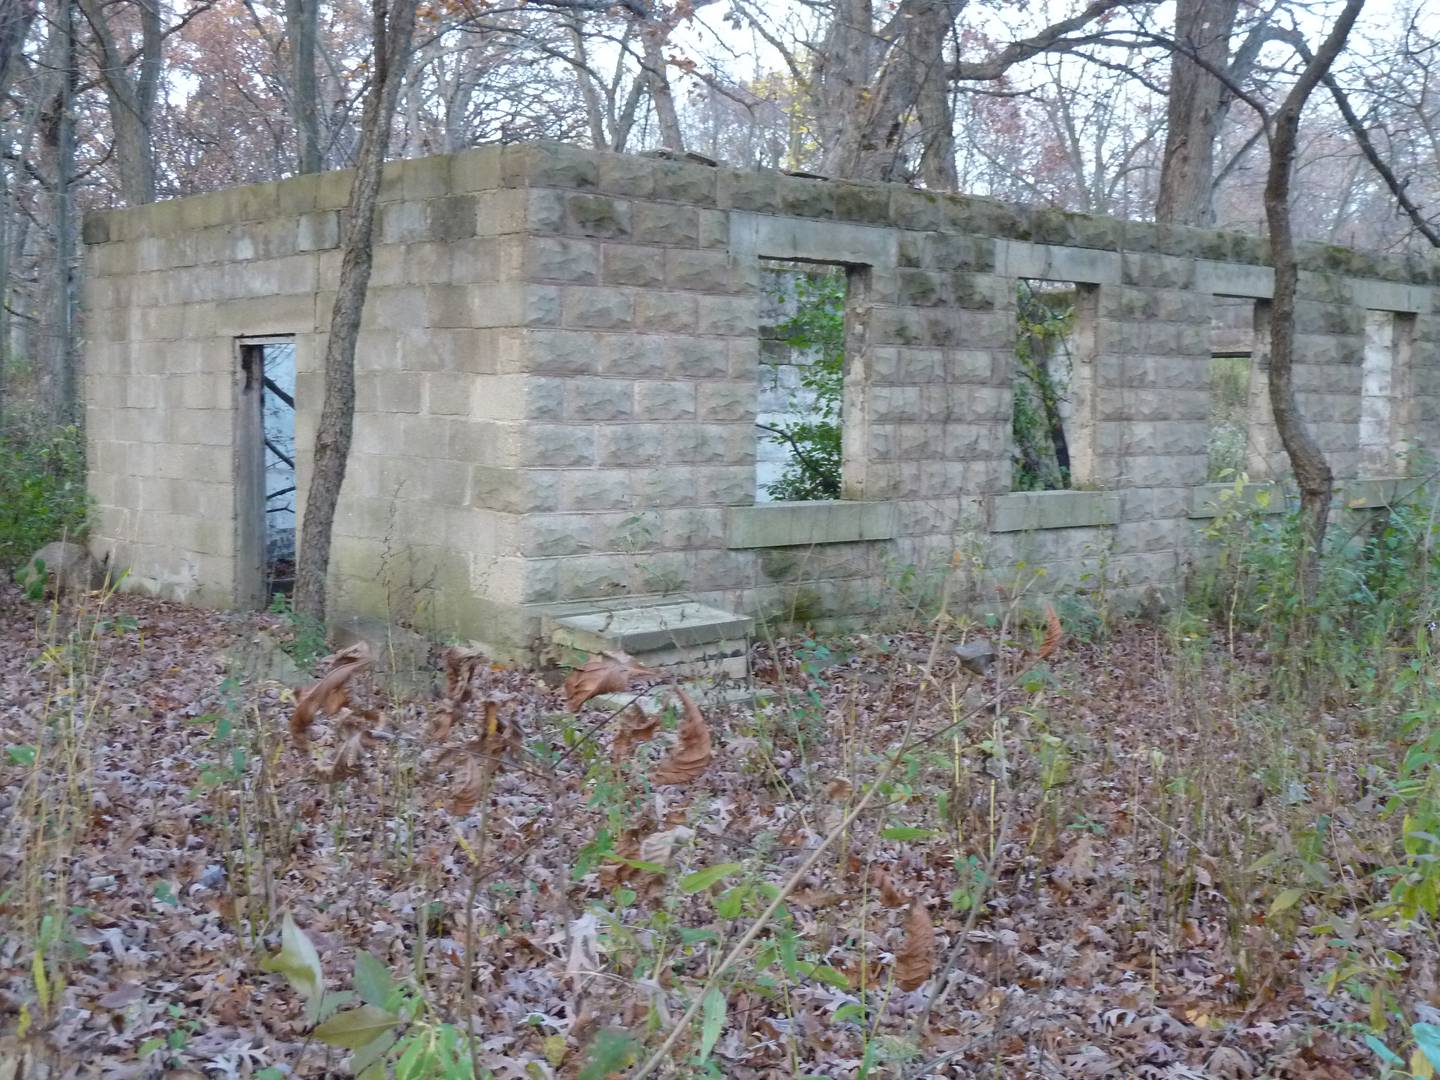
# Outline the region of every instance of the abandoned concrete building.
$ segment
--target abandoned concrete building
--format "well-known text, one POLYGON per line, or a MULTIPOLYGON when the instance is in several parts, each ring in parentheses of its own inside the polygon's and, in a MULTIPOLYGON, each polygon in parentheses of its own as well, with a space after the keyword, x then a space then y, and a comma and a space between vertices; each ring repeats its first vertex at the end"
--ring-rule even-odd
MULTIPOLYGON (((334 533, 332 611, 384 617, 522 658, 556 634, 581 647, 648 608, 698 622, 692 641, 743 634, 747 617, 847 618, 900 608, 950 572, 969 603, 994 603, 997 585, 1041 595, 1079 588, 1123 597, 1178 583, 1203 546, 1221 493, 1248 477, 1247 495, 1283 487, 1288 470, 1270 419, 1264 379, 1271 273, 1257 237, 1020 208, 980 198, 533 144, 393 163, 387 170, 357 368, 356 437, 334 533), (1064 383, 1046 477, 1037 482, 1017 449, 1019 407, 1043 396, 1023 387, 1026 296, 1063 302, 1064 383), (834 470, 827 484, 793 499, 784 474, 796 423, 827 392, 834 470), (778 280, 827 296, 828 344, 796 349, 785 325, 797 310, 771 298, 778 280), (818 354, 833 355, 832 381, 817 389, 818 354)), ((93 216, 88 220, 86 396, 95 549, 130 587, 209 606, 260 606, 282 581, 322 397, 320 376, 350 174, 310 176, 93 216)), ((1440 262, 1315 247, 1302 250, 1296 373, 1303 413, 1334 464, 1346 513, 1386 504, 1433 440, 1440 397, 1435 308, 1440 262)))

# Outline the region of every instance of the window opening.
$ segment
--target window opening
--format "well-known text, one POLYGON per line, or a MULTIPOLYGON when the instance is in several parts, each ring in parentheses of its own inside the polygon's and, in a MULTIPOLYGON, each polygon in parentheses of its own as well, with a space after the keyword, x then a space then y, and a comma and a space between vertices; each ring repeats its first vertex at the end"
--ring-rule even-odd
POLYGON ((1251 385, 1256 343, 1256 305, 1252 299, 1212 296, 1210 313, 1209 410, 1207 444, 1207 483, 1230 482, 1245 473, 1249 464, 1249 423, 1251 408, 1251 385))
POLYGON ((842 449, 848 274, 842 265, 761 259, 760 354, 756 424, 756 502, 841 499, 842 492, 842 449))
POLYGON ((1017 284, 1017 332, 1012 389, 1012 489, 1016 491, 1061 490, 1094 483, 1093 363, 1097 350, 1098 288, 1088 284, 1020 278, 1017 284))
POLYGON ((1371 477, 1386 477, 1400 474, 1404 469, 1406 423, 1402 414, 1408 396, 1404 384, 1408 371, 1414 331, 1414 315, 1372 310, 1366 311, 1359 441, 1361 475, 1371 477))

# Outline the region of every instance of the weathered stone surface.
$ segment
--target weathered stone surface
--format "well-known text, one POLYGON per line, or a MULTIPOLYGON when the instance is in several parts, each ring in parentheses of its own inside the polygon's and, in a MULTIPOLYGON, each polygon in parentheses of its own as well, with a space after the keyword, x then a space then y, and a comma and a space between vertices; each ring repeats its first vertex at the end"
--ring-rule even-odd
POLYGON ((416 694, 430 690, 438 683, 437 667, 430 663, 431 643, 420 634, 397 625, 389 619, 352 615, 339 618, 329 628, 330 639, 338 651, 363 642, 367 644, 372 658, 372 676, 388 686, 395 693, 416 694))
POLYGON ((83 545, 57 540, 44 546, 23 563, 16 573, 16 581, 27 591, 38 585, 47 591, 72 592, 86 592, 100 587, 104 576, 99 565, 83 545))
POLYGON ((1100 525, 1114 525, 1119 519, 1120 510, 1119 497, 1115 493, 1079 491, 1042 491, 1016 493, 992 498, 990 529, 995 532, 1011 532, 1072 528, 1100 525))
POLYGON ((269 633, 261 631, 250 638, 237 643, 221 654, 227 670, 233 676, 246 682, 271 681, 295 689, 307 686, 314 682, 314 677, 303 670, 269 633))
POLYGON ((748 617, 696 603, 681 602, 633 608, 620 608, 549 617, 544 621, 553 641, 586 652, 622 651, 641 658, 648 653, 656 654, 689 646, 710 645, 719 642, 743 642, 751 632, 753 620, 748 617))
POLYGON ((575 233, 582 236, 604 238, 627 238, 632 235, 631 214, 631 205, 626 201, 602 195, 574 195, 566 201, 568 219, 575 233))
POLYGON ((978 638, 964 644, 953 646, 952 653, 967 670, 975 674, 983 676, 989 673, 997 656, 997 651, 992 641, 987 638, 978 638))
MULTIPOLYGON (((1250 476, 1283 478, 1286 462, 1267 409, 1264 302, 1274 288, 1264 239, 1234 233, 1106 219, 885 185, 820 180, 540 144, 393 163, 387 170, 372 282, 358 351, 356 440, 337 522, 338 611, 379 616, 407 593, 449 631, 524 654, 540 636, 546 604, 623 596, 626 607, 692 588, 709 606, 774 611, 789 603, 820 615, 865 615, 881 602, 897 569, 943 577, 960 533, 981 535, 998 583, 1017 559, 1047 570, 1039 591, 1093 588, 1102 573, 1117 597, 1174 587, 1186 559, 1199 558, 1217 490, 1203 486, 1211 427, 1211 354, 1219 346, 1253 351, 1246 429, 1250 476), (763 258, 844 266, 848 342, 842 419, 844 502, 755 506, 760 395, 763 258), (1011 492, 1017 276, 1080 283, 1065 419, 1079 491, 1011 492), (1215 296, 1252 299, 1256 315, 1239 344, 1210 332, 1215 296)), ((87 423, 96 544, 133 587, 192 601, 234 604, 254 594, 237 553, 237 433, 247 429, 235 338, 295 334, 297 447, 312 446, 324 387, 319 379, 351 177, 341 172, 102 214, 87 224, 87 423)), ((1431 318, 1440 270, 1432 260, 1302 246, 1295 383, 1306 420, 1337 472, 1337 505, 1381 506, 1394 495, 1403 463, 1440 446, 1440 334, 1431 318)))
POLYGON ((726 515, 726 543, 729 548, 766 548, 888 539, 894 535, 895 522, 894 505, 887 503, 835 501, 831 502, 801 502, 761 504, 750 507, 732 507, 726 515))

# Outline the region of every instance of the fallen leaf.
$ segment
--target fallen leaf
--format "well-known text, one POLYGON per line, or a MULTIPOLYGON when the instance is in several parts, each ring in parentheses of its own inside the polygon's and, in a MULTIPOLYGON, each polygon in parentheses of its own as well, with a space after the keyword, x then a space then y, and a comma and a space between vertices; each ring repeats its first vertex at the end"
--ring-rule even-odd
POLYGON ((874 866, 871 872, 871 882, 879 891, 882 904, 889 908, 898 908, 903 906, 909 901, 909 897, 898 889, 889 873, 878 866, 874 866))
POLYGON ((102 996, 98 1003, 103 1009, 118 1010, 141 999, 144 995, 143 987, 135 983, 126 983, 102 996))
POLYGON ((897 984, 902 990, 913 991, 922 986, 930 977, 933 971, 936 944, 933 923, 923 902, 917 898, 912 904, 911 915, 907 924, 904 942, 895 957, 895 975, 897 984))
POLYGON ((478 650, 453 647, 445 651, 444 658, 446 681, 446 689, 439 713, 434 717, 429 734, 433 741, 442 741, 448 737, 454 725, 459 722, 461 710, 473 693, 472 679, 476 666, 485 657, 478 650))
POLYGON ((674 851, 677 845, 687 842, 695 836, 694 830, 684 826, 677 826, 666 831, 653 833, 642 840, 638 848, 638 857, 640 861, 651 863, 662 866, 670 866, 674 851))
POLYGON ((320 778, 329 783, 335 783, 359 774, 361 757, 366 733, 366 717, 352 712, 346 707, 337 716, 337 747, 330 765, 318 771, 320 778))
POLYGON ((633 678, 658 677, 658 672, 637 664, 634 658, 622 652, 616 652, 592 656, 583 667, 571 673, 562 685, 568 710, 577 712, 585 702, 600 694, 622 692, 628 689, 633 678))
POLYGON ((613 741, 611 751, 612 760, 617 763, 625 759, 633 748, 647 741, 655 735, 659 725, 659 714, 647 714, 635 704, 621 714, 622 724, 613 741))
POLYGON ((328 658, 332 665, 327 675, 299 696, 289 724, 290 734, 295 741, 302 744, 308 740, 310 729, 318 714, 335 715, 349 704, 347 684, 354 676, 371 664, 368 644, 362 641, 328 658))
POLYGON ((676 687, 675 692, 681 701, 684 713, 678 729, 678 741, 669 756, 654 771, 650 779, 657 785, 686 783, 701 775, 709 765, 713 757, 710 732, 701 712, 687 694, 676 687))

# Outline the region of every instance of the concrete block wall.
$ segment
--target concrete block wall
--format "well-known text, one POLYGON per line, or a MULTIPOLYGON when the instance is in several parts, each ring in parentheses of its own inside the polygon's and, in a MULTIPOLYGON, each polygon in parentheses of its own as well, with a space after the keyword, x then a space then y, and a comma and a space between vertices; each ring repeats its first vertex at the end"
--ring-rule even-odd
MULTIPOLYGON (((357 433, 336 530, 336 589, 340 607, 401 617, 515 652, 530 650, 543 614, 685 596, 748 613, 857 616, 892 604, 901 575, 949 566, 957 549, 976 556, 975 601, 1041 570, 1040 592, 1105 579, 1116 590, 1175 583, 1200 547, 1208 417, 1211 296, 1266 300, 1273 285, 1263 242, 1252 237, 1014 207, 988 200, 533 144, 394 164, 388 169, 357 370, 357 433), (849 508, 754 507, 761 258, 838 262, 848 268, 844 489, 849 508), (1075 408, 1095 497, 1010 494, 1016 277, 1075 282, 1097 290, 1090 396, 1075 408)), ((301 365, 297 442, 302 454, 312 441, 349 174, 327 174, 98 216, 88 223, 90 481, 101 508, 96 541, 144 587, 207 603, 233 602, 235 339, 241 335, 294 333, 301 365)), ((1440 421, 1435 300, 1440 264, 1317 247, 1304 251, 1297 349, 1301 406, 1343 480, 1358 476, 1365 310, 1414 314, 1409 424, 1422 447, 1440 421)), ((1256 346, 1251 434, 1254 479, 1284 480, 1284 460, 1265 411, 1263 341, 1256 346)))
MULTIPOLYGON (((238 189, 92 217, 86 223, 86 390, 90 485, 97 502, 94 547, 129 574, 129 586, 196 603, 230 606, 246 598, 243 567, 237 567, 240 497, 236 483, 241 389, 240 344, 249 337, 293 336, 296 342, 297 511, 301 518, 323 388, 321 372, 340 261, 339 245, 351 180, 348 171, 238 189)), ((500 153, 479 152, 397 163, 386 170, 373 270, 356 358, 357 411, 352 453, 335 525, 331 586, 337 610, 389 614, 428 626, 457 625, 484 617, 489 592, 475 585, 497 576, 493 516, 471 502, 472 462, 492 452, 484 408, 498 396, 479 387, 497 374, 522 312, 517 277, 520 247, 502 231, 517 218, 514 201, 498 198, 500 153)))

